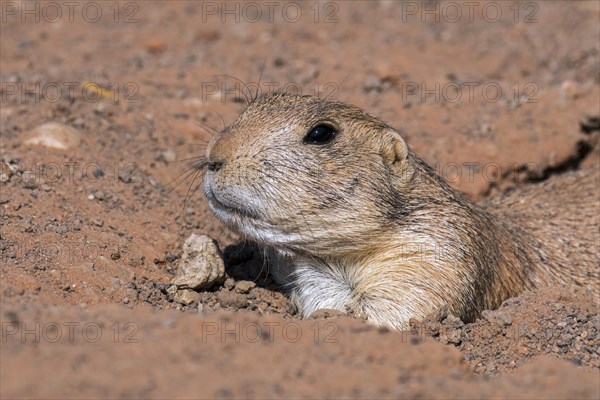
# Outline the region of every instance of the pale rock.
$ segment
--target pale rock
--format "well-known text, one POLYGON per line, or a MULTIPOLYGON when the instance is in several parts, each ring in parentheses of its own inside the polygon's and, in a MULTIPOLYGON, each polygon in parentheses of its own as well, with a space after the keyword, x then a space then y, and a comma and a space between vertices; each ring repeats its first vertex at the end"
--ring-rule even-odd
POLYGON ((185 242, 183 248, 183 253, 179 265, 178 272, 172 283, 176 285, 180 288, 197 290, 200 289, 206 289, 216 284, 223 282, 225 278, 225 268, 221 253, 215 241, 209 237, 192 234, 185 242))
POLYGON ((24 143, 26 145, 39 145, 51 148, 64 150, 78 147, 81 141, 81 133, 76 129, 70 126, 55 122, 49 122, 38 126, 27 133, 24 143))

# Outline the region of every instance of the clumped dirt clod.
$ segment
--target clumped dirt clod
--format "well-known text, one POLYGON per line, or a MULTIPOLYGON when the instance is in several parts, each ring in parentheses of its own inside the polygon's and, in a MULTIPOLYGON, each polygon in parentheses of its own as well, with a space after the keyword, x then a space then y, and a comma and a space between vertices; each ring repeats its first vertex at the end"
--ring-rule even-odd
POLYGON ((459 349, 466 360, 476 373, 495 374, 509 372, 526 363, 529 359, 543 354, 547 354, 567 360, 575 365, 597 371, 600 366, 600 318, 597 294, 584 289, 569 290, 564 288, 553 287, 541 289, 534 292, 529 291, 504 302, 500 309, 491 311, 484 311, 482 318, 472 323, 466 324, 456 317, 442 312, 412 326, 412 333, 424 335, 442 343, 453 345, 459 349))

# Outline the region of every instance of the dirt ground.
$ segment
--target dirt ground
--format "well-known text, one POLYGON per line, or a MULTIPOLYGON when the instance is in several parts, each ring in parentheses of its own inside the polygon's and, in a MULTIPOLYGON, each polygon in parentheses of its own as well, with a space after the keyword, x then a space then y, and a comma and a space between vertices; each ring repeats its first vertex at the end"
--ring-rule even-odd
POLYGON ((550 288, 524 293, 468 324, 442 311, 424 321, 416 321, 409 333, 371 327, 361 320, 324 311, 315 319, 300 320, 290 302, 266 273, 260 249, 244 243, 211 215, 192 175, 186 179, 187 159, 201 154, 212 132, 230 123, 239 114, 249 93, 282 89, 355 103, 404 131, 409 145, 451 183, 476 201, 571 170, 600 164, 600 69, 599 65, 600 3, 593 1, 458 2, 362 1, 313 2, 89 1, 75 2, 1 1, 0 50, 0 186, 0 299, 2 327, 0 393, 2 398, 600 398, 600 320, 597 297, 584 289, 550 288), (195 232, 215 238, 223 251, 228 280, 208 290, 183 296, 172 285, 186 238, 195 232), (48 121, 61 124, 49 134, 48 121), (50 138, 66 148, 51 148, 50 138))

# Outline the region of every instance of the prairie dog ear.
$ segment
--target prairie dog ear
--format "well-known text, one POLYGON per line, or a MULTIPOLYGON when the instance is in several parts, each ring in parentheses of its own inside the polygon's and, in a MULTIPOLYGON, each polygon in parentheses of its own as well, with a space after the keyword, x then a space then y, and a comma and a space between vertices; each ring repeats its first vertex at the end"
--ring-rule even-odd
POLYGON ((404 140, 398 132, 390 128, 389 128, 383 133, 382 144, 382 154, 385 161, 387 161, 392 168, 396 168, 404 162, 408 156, 408 146, 404 140))

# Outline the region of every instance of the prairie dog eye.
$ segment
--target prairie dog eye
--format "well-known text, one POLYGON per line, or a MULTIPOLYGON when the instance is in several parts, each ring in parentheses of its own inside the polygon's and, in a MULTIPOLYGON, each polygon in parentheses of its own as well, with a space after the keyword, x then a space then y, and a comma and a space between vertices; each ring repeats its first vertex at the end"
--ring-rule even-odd
POLYGON ((338 132, 335 127, 329 124, 325 123, 319 123, 309 130, 307 134, 304 138, 304 144, 320 145, 324 145, 329 143, 333 141, 336 136, 338 132))

